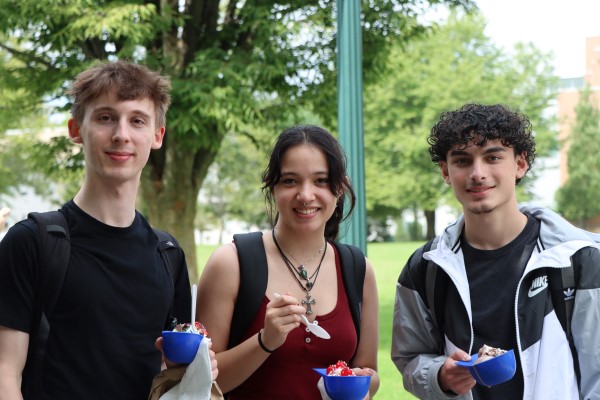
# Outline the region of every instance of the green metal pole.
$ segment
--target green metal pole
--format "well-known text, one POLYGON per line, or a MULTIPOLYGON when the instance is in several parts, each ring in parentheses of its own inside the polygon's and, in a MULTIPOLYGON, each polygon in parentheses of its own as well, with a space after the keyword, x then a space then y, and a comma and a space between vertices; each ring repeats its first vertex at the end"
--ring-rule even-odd
POLYGON ((366 225, 363 124, 362 83, 362 43, 360 17, 361 9, 360 0, 337 0, 338 25, 337 29, 338 69, 338 118, 339 140, 347 155, 349 177, 357 196, 356 207, 353 214, 341 231, 347 233, 341 238, 342 242, 355 245, 362 249, 366 253, 366 225))

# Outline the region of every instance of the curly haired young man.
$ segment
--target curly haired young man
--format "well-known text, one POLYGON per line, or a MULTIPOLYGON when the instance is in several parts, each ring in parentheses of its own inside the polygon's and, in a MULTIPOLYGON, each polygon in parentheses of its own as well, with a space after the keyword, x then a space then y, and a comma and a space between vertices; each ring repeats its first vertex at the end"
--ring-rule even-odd
POLYGON ((468 104, 457 110, 443 113, 428 137, 431 158, 440 168, 443 179, 452 189, 463 210, 463 215, 432 242, 430 250, 418 249, 409 259, 398 280, 393 324, 392 359, 402 374, 405 388, 420 399, 581 399, 600 399, 600 329, 600 254, 593 235, 576 228, 548 209, 518 206, 516 186, 532 166, 535 156, 535 144, 530 123, 527 117, 502 105, 468 104), (456 361, 469 359, 484 344, 505 349, 514 349, 517 360, 516 374, 510 381, 492 387, 477 385, 467 369, 456 365, 456 361), (575 298, 571 324, 574 347, 572 351, 557 314, 559 308, 565 306, 553 303, 550 286, 551 269, 568 269, 575 272, 575 286, 567 291, 575 298), (436 269, 434 305, 428 305, 426 267, 436 269))

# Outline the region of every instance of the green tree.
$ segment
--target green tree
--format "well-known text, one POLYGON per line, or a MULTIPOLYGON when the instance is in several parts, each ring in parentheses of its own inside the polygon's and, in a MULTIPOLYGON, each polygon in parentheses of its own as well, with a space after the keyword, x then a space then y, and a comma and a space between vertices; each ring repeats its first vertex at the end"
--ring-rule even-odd
MULTIPOLYGON (((4 48, 13 48, 18 46, 18 40, 13 37, 6 37, 0 36, 0 79, 0 124, 3 128, 0 131, 0 136, 6 130, 30 129, 36 127, 41 127, 47 120, 48 108, 37 102, 32 103, 30 94, 26 87, 22 87, 14 81, 19 78, 12 75, 12 70, 20 68, 21 62, 13 57, 4 48)), ((1 191, 4 186, 0 186, 1 191)))
POLYGON ((38 135, 32 133, 38 130, 23 131, 18 130, 8 135, 0 136, 0 179, 0 199, 4 195, 18 197, 19 193, 28 187, 33 188, 38 195, 59 206, 66 198, 72 198, 79 187, 83 176, 83 157, 81 153, 72 153, 73 149, 69 140, 64 135, 38 139, 38 135))
MULTIPOLYGON (((230 132, 250 134, 253 126, 275 126, 303 107, 322 115, 325 124, 333 129, 336 115, 336 50, 335 0, 299 0, 289 1, 188 0, 97 0, 0 0, 0 47, 3 53, 0 87, 8 91, 22 90, 19 100, 27 100, 29 104, 5 105, 11 111, 37 109, 44 102, 60 101, 72 77, 96 60, 132 59, 161 70, 173 79, 173 103, 169 113, 166 139, 161 150, 152 153, 141 183, 142 206, 152 223, 170 231, 178 238, 186 252, 189 266, 196 265, 193 231, 199 190, 210 166, 218 153, 223 138, 230 132)), ((374 79, 391 43, 403 42, 427 30, 417 19, 430 5, 472 6, 472 0, 364 0, 362 18, 365 80, 374 79)), ((196 280, 195 269, 190 271, 191 279, 196 280)))
POLYGON ((17 196, 22 189, 27 186, 34 187, 42 194, 47 194, 44 190, 44 177, 28 163, 29 158, 28 149, 34 149, 37 133, 48 126, 50 108, 42 103, 32 102, 29 91, 23 87, 15 86, 15 77, 11 75, 11 71, 20 66, 20 62, 11 56, 4 48, 16 45, 16 38, 8 37, 5 44, 0 43, 0 127, 0 168, 0 201, 5 195, 17 196))
MULTIPOLYGON (((220 151, 204 181, 200 195, 199 208, 201 212, 202 219, 209 215, 212 223, 204 228, 220 229, 219 237, 221 242, 228 239, 223 237, 223 232, 228 222, 234 220, 243 221, 249 230, 252 226, 266 227, 266 221, 264 198, 261 191, 261 174, 266 164, 265 156, 266 150, 261 145, 262 151, 257 151, 257 147, 248 138, 231 134, 226 136, 220 151)), ((198 226, 203 225, 202 221, 198 221, 198 226)))
POLYGON ((451 13, 445 23, 438 29, 423 37, 393 49, 388 60, 390 73, 367 90, 365 105, 365 152, 367 184, 367 208, 369 215, 384 218, 390 215, 398 215, 405 209, 419 209, 424 211, 427 221, 427 237, 434 237, 435 209, 442 204, 457 205, 439 174, 439 169, 430 162, 426 138, 441 112, 458 108, 467 102, 504 103, 527 114, 535 127, 539 153, 546 153, 555 146, 550 128, 552 121, 543 114, 555 95, 553 88, 557 87, 557 78, 553 76, 549 56, 527 44, 517 46, 512 55, 499 48, 484 34, 485 22, 482 16, 451 13))
POLYGON ((558 210, 562 215, 584 229, 588 228, 588 220, 600 214, 600 203, 597 198, 600 191, 600 179, 597 173, 600 169, 600 126, 600 112, 598 108, 597 100, 592 94, 588 85, 580 94, 579 101, 575 109, 576 117, 569 136, 563 144, 568 147, 567 156, 568 180, 556 193, 556 198, 558 210))

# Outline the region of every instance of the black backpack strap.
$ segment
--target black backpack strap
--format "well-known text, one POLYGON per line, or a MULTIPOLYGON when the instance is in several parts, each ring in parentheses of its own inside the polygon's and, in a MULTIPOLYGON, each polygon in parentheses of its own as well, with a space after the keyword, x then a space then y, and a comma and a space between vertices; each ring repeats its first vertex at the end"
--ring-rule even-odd
POLYGON ((426 260, 423 256, 426 252, 430 251, 434 239, 430 239, 422 248, 420 263, 421 269, 425 269, 426 284, 425 286, 426 290, 426 294, 427 304, 429 308, 432 315, 433 320, 437 322, 435 307, 435 285, 438 268, 432 264, 429 260, 426 260))
POLYGON ((572 265, 568 268, 560 268, 561 276, 562 286, 564 298, 565 310, 565 318, 564 323, 565 331, 570 339, 572 337, 571 324, 571 320, 573 312, 574 304, 574 294, 576 289, 575 278, 575 273, 574 268, 572 265), (570 291, 574 291, 571 294, 570 291))
POLYGON ((366 263, 364 254, 358 247, 351 245, 336 242, 332 242, 338 252, 340 259, 343 280, 353 321, 357 335, 358 342, 360 339, 360 328, 362 304, 364 282, 366 267, 366 263))
POLYGON ((59 296, 67 272, 70 255, 70 237, 67 222, 61 210, 41 213, 31 213, 27 216, 34 220, 38 227, 38 276, 32 314, 32 323, 29 335, 29 345, 26 365, 23 372, 22 391, 25 399, 37 399, 41 394, 41 385, 43 361, 46 343, 50 328, 48 320, 52 313, 59 296))
POLYGON ((579 384, 581 376, 578 359, 578 354, 575 346, 571 328, 571 323, 577 286, 577 278, 574 264, 577 264, 573 255, 570 267, 556 268, 548 268, 548 277, 550 285, 552 302, 554 309, 568 340, 573 358, 575 371, 579 384))
POLYGON ((235 347, 240 341, 255 317, 267 288, 268 272, 267 262, 265 250, 262 238, 262 232, 252 232, 244 234, 235 234, 233 238, 237 251, 240 268, 240 284, 231 323, 228 348, 235 347))
POLYGON ((565 330, 573 358, 575 371, 577 379, 578 385, 580 388, 581 375, 578 358, 578 354, 575 345, 571 327, 571 323, 573 312, 576 287, 575 268, 572 264, 569 268, 561 268, 562 291, 564 296, 564 303, 565 307, 563 328, 567 328, 565 330))
POLYGON ((175 294, 175 282, 180 272, 183 260, 181 248, 179 244, 172 235, 159 229, 153 228, 154 233, 156 234, 159 240, 158 249, 167 273, 170 277, 172 294, 173 301, 172 301, 168 318, 165 322, 165 330, 172 330, 177 322, 173 309, 175 294))
POLYGON ((423 255, 431 249, 435 238, 428 241, 422 248, 420 256, 420 268, 424 270, 425 278, 425 294, 428 308, 429 308, 432 318, 436 325, 440 336, 440 354, 444 354, 445 343, 444 324, 444 313, 435 311, 443 307, 443 302, 445 301, 447 288, 445 279, 446 277, 445 273, 438 274, 440 268, 431 261, 424 258, 423 255), (443 274, 444 279, 441 278, 443 274))
POLYGON ((66 220, 64 215, 60 210, 42 213, 29 212, 28 217, 32 219, 37 223, 39 231, 39 249, 40 273, 43 278, 41 281, 40 294, 39 299, 43 299, 43 311, 47 316, 51 315, 59 295, 66 273, 70 256, 70 236, 66 220))
POLYGON ((176 281, 175 280, 174 275, 174 268, 177 268, 181 263, 180 257, 178 251, 167 251, 170 250, 176 250, 180 247, 172 236, 166 232, 155 228, 153 228, 154 233, 156 234, 159 240, 158 249, 165 266, 168 274, 171 278, 172 282, 176 281))

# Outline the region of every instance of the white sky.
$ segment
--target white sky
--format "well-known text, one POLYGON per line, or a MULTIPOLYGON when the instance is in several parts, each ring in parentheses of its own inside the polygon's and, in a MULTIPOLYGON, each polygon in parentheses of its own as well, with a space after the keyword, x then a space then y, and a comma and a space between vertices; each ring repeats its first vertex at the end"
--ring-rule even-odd
POLYGON ((532 42, 540 49, 554 54, 556 74, 561 78, 582 77, 585 72, 585 41, 586 37, 600 36, 600 0, 475 0, 487 21, 486 32, 499 46, 511 49, 516 42, 532 42))

